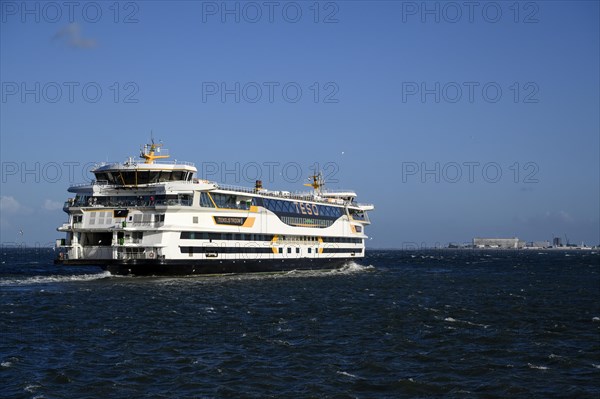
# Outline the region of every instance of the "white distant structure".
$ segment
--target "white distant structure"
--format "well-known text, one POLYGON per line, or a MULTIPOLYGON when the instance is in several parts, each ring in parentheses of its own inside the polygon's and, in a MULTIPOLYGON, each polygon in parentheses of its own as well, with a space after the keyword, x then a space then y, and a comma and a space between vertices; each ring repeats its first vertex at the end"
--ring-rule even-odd
POLYGON ((531 243, 531 247, 534 248, 547 248, 551 246, 550 241, 546 240, 547 241, 535 241, 531 243))
POLYGON ((524 242, 519 240, 517 237, 511 238, 485 238, 477 237, 473 239, 473 248, 503 249, 516 249, 523 248, 525 244, 524 242))

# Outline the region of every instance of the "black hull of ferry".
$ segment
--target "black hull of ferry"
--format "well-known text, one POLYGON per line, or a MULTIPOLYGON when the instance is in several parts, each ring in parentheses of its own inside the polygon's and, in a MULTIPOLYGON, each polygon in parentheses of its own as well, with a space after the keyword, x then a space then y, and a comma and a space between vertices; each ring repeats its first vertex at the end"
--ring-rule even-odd
POLYGON ((163 259, 103 260, 58 260, 54 263, 69 266, 98 266, 114 275, 133 275, 140 276, 163 275, 224 274, 255 273, 268 273, 287 272, 295 270, 328 270, 341 268, 348 262, 357 259, 353 258, 303 259, 289 259, 283 260, 279 259, 259 260, 167 260, 163 259))

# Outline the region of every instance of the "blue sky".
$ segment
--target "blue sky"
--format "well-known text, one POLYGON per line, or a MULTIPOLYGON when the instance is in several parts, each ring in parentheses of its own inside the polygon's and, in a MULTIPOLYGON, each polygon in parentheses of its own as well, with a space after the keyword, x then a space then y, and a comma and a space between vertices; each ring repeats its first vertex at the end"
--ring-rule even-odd
POLYGON ((61 235, 54 229, 67 218, 61 209, 69 184, 84 181, 90 161, 119 161, 136 154, 152 130, 178 160, 194 161, 204 177, 231 184, 250 185, 258 172, 271 189, 300 190, 315 163, 324 167, 332 188, 355 188, 361 201, 376 203, 368 233, 370 247, 387 248, 469 241, 475 236, 516 236, 529 242, 566 234, 571 242, 600 243, 599 2, 479 2, 470 8, 463 2, 342 1, 334 2, 120 2, 78 2, 70 9, 62 3, 2 1, 0 27, 0 82, 1 194, 0 241, 44 245, 61 235))

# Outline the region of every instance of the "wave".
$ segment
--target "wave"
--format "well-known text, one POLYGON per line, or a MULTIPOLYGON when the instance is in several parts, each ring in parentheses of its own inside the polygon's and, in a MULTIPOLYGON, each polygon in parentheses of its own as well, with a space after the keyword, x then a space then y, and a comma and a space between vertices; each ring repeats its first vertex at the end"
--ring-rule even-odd
POLYGON ((530 363, 528 363, 528 367, 532 369, 544 370, 548 370, 549 368, 545 366, 542 366, 534 365, 530 363))
MULTIPOLYGON (((246 279, 263 278, 302 277, 333 275, 340 275, 360 273, 376 269, 371 265, 366 266, 358 264, 354 261, 349 261, 339 269, 325 270, 293 270, 283 273, 269 273, 222 275, 215 275, 211 278, 233 278, 237 279, 242 278, 246 279)), ((88 274, 66 275, 34 276, 15 278, 9 278, 0 280, 0 287, 15 286, 40 285, 47 284, 79 282, 84 282, 119 277, 113 275, 107 271, 99 273, 88 274)), ((163 284, 176 283, 181 282, 181 278, 167 278, 165 281, 163 277, 156 280, 163 284)), ((185 277, 204 277, 195 275, 185 277)))
POLYGON ((365 266, 360 264, 355 261, 347 261, 342 267, 335 269, 322 269, 310 270, 296 269, 281 273, 279 272, 271 272, 252 274, 240 274, 235 276, 242 276, 251 278, 254 277, 273 277, 277 278, 282 277, 312 277, 310 276, 320 277, 330 275, 345 275, 365 272, 375 270, 375 267, 371 265, 365 266))
POLYGON ((337 273, 353 273, 369 271, 375 270, 375 267, 371 265, 364 266, 354 261, 350 261, 346 263, 341 268, 337 269, 333 269, 332 272, 337 273))
POLYGON ((455 319, 451 317, 447 317, 443 319, 444 321, 452 323, 462 323, 471 326, 482 327, 485 329, 489 328, 490 326, 488 325, 476 323, 468 321, 455 319))
POLYGON ((335 373, 348 377, 357 379, 361 377, 359 377, 353 374, 343 371, 338 371, 335 373))
POLYGON ((46 284, 72 282, 91 281, 113 277, 111 273, 105 270, 104 272, 93 274, 65 275, 38 276, 34 276, 23 278, 14 278, 4 279, 0 281, 0 286, 18 286, 29 285, 46 284))

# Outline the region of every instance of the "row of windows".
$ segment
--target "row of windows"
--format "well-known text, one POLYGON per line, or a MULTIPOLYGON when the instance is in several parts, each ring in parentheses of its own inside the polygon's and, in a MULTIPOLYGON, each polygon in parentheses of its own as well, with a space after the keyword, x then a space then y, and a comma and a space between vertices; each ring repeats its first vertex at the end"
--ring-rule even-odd
POLYGON ((96 225, 112 224, 113 222, 113 212, 109 211, 105 211, 107 212, 89 212, 90 216, 89 223, 91 225, 96 225))
POLYGON ((361 243, 363 239, 359 238, 341 237, 323 237, 322 240, 326 243, 361 243))
POLYGON ((131 221, 136 224, 144 224, 159 223, 164 222, 165 218, 165 214, 149 214, 143 213, 145 214, 138 214, 130 215, 128 220, 131 221))
POLYGON ((293 217, 283 216, 279 218, 286 224, 292 226, 308 227, 325 228, 331 226, 334 222, 333 220, 321 219, 309 218, 293 217))
MULTIPOLYGON (((362 248, 357 249, 351 248, 323 248, 323 252, 326 253, 345 253, 349 252, 356 253, 362 253, 362 248)), ((284 252, 282 247, 278 248, 278 253, 282 254, 284 252)), ((288 254, 292 253, 292 249, 291 247, 287 247, 287 252, 288 254)), ((295 249, 295 253, 299 254, 300 253, 300 249, 301 248, 297 247, 295 249)), ((306 249, 308 249, 308 254, 312 253, 312 248, 310 247, 306 249)), ((318 248, 313 248, 315 249, 315 253, 318 253, 318 248)))
POLYGON ((108 182, 109 184, 122 185, 135 185, 173 181, 189 181, 192 177, 192 172, 184 171, 150 171, 146 170, 128 171, 110 171, 96 172, 95 175, 98 182, 108 182))
POLYGON ((260 234, 242 233, 225 233, 203 232, 181 232, 180 239, 193 239, 216 240, 227 240, 250 241, 270 241, 273 239, 273 235, 260 234))
POLYGON ((355 248, 357 249, 351 248, 323 248, 323 253, 345 253, 349 252, 358 253, 362 253, 362 248, 355 248))
MULTIPOLYGON (((182 246, 179 253, 186 254, 227 253, 231 254, 234 253, 272 253, 272 249, 269 247, 209 247, 211 246, 202 247, 182 246)), ((362 248, 355 249, 351 248, 324 248, 323 253, 362 253, 362 248)), ((292 252, 292 248, 288 247, 286 253, 291 254, 292 252)), ((282 254, 284 253, 283 248, 278 248, 278 253, 282 254)), ((295 248, 295 253, 300 254, 300 248, 295 248)), ((312 248, 308 248, 308 253, 312 253, 312 248)), ((315 253, 317 253, 317 249, 315 247, 315 253)))
POLYGON ((298 242, 302 243, 307 242, 315 243, 318 242, 319 237, 315 236, 305 236, 285 235, 281 235, 283 236, 278 236, 278 242, 284 241, 287 242, 298 242))
POLYGON ((160 195, 130 196, 83 196, 77 195, 74 201, 69 205, 72 206, 83 207, 87 206, 126 207, 144 207, 160 205, 177 205, 192 206, 192 194, 177 194, 175 195, 160 195))
MULTIPOLYGON (((249 241, 272 241, 275 235, 243 233, 227 233, 201 232, 185 231, 180 233, 180 239, 226 240, 249 241)), ((322 237, 322 241, 325 243, 353 243, 358 244, 362 243, 362 238, 340 237, 322 237)), ((315 242, 320 238, 316 236, 304 236, 284 235, 278 237, 280 241, 303 242, 310 241, 315 242)))
POLYGON ((255 198, 256 202, 258 203, 262 202, 262 206, 271 211, 277 214, 297 214, 322 218, 326 218, 337 219, 343 215, 343 208, 302 202, 296 202, 264 198, 255 198))
POLYGON ((216 207, 227 209, 234 209, 249 210, 251 205, 261 206, 277 214, 286 224, 295 226, 300 225, 306 225, 323 228, 331 225, 333 221, 344 215, 344 208, 317 204, 313 204, 301 201, 300 202, 257 197, 245 200, 240 200, 236 195, 230 194, 200 192, 200 207, 212 208, 216 207), (299 217, 289 216, 290 215, 299 215, 299 217))
POLYGON ((198 253, 202 254, 207 253, 272 253, 271 247, 199 247, 185 246, 180 248, 180 252, 183 254, 193 254, 198 253))
POLYGON ((209 194, 212 198, 216 206, 220 208, 231 209, 237 209, 248 210, 252 204, 252 200, 244 201, 239 201, 236 195, 215 193, 211 193, 213 194, 209 194))

